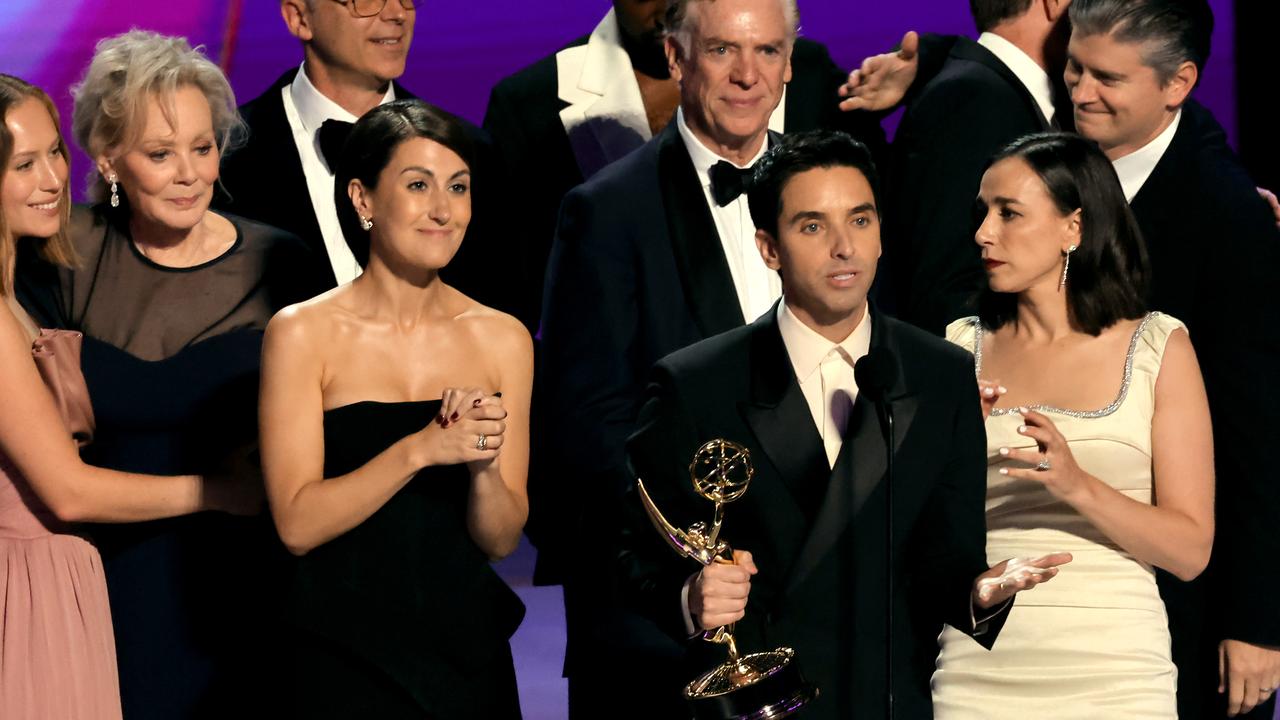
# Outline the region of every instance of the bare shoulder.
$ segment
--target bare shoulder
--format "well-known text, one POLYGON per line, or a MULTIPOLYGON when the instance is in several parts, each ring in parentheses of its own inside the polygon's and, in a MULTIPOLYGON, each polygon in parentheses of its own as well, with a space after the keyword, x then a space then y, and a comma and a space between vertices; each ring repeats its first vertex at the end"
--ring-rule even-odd
POLYGON ((1164 349, 1164 361, 1168 362, 1171 358, 1174 362, 1195 362, 1196 354, 1189 335, 1185 327, 1178 326, 1170 331, 1164 349))
POLYGON ((1165 343, 1156 381, 1157 396, 1183 396, 1196 387, 1203 393, 1203 381, 1195 351, 1188 333, 1185 328, 1177 327, 1170 332, 1165 343))
POLYGON ((268 323, 265 341, 269 347, 280 345, 298 348, 311 348, 323 347, 332 333, 336 318, 345 313, 341 302, 348 291, 348 286, 340 286, 303 302, 287 306, 276 313, 268 323))
POLYGON ((465 296, 460 296, 465 302, 464 310, 455 317, 466 326, 468 333, 492 347, 510 352, 526 352, 532 357, 532 338, 523 324, 513 316, 479 303, 465 296))

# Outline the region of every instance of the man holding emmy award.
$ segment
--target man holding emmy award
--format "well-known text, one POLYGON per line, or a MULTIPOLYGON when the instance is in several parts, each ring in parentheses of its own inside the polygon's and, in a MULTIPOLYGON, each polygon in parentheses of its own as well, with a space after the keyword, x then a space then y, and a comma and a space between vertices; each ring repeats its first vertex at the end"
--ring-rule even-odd
MULTIPOLYGON (((687 698, 696 717, 779 717, 803 707, 806 718, 885 717, 891 702, 897 718, 931 718, 929 681, 943 622, 991 647, 1014 593, 1051 579, 1069 554, 1007 561, 988 569, 985 553, 985 440, 972 355, 874 310, 866 300, 880 253, 877 176, 866 147, 842 133, 818 131, 789 137, 763 156, 748 197, 761 257, 783 280, 783 300, 758 320, 669 355, 655 367, 638 427, 627 448, 638 483, 628 499, 620 568, 625 597, 677 638, 690 640, 687 698), (893 416, 892 516, 886 513, 888 456, 882 422, 888 410, 893 416), (874 371, 855 376, 854 365, 865 357, 874 371), (891 522, 893 542, 886 548, 886 527, 891 522)), ((654 693, 680 693, 682 688, 653 688, 654 693)))

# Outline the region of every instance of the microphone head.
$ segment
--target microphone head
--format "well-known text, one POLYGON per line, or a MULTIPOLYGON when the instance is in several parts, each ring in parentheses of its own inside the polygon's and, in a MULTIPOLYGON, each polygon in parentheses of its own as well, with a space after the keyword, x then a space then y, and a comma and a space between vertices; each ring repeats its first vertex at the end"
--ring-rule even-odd
POLYGON ((894 354, 886 348, 873 348, 868 354, 856 362, 854 370, 858 392, 874 403, 881 403, 885 401, 889 392, 898 380, 899 374, 899 364, 894 354))

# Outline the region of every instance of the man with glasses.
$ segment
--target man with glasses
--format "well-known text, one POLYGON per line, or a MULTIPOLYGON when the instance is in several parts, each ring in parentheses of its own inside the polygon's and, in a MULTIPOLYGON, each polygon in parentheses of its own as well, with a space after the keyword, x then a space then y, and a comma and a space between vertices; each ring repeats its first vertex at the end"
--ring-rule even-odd
MULTIPOLYGON (((228 211, 296 233, 323 258, 314 287, 319 292, 350 281, 360 274, 368 254, 367 235, 349 227, 345 236, 335 208, 334 165, 351 123, 377 105, 414 96, 394 81, 404 73, 420 0, 280 0, 281 14, 290 32, 303 43, 302 67, 288 70, 268 90, 239 109, 251 130, 247 145, 224 159, 220 176, 228 196, 219 199, 219 205, 228 211)), ((497 236, 484 230, 484 219, 496 216, 482 209, 486 195, 484 182, 495 174, 473 167, 473 220, 459 254, 443 274, 447 281, 484 303, 501 307, 504 301, 492 295, 505 284, 491 281, 480 287, 467 279, 480 277, 480 272, 469 270, 483 254, 483 238, 497 236)), ((477 166, 493 165, 491 145, 482 131, 471 126, 477 147, 477 166)))

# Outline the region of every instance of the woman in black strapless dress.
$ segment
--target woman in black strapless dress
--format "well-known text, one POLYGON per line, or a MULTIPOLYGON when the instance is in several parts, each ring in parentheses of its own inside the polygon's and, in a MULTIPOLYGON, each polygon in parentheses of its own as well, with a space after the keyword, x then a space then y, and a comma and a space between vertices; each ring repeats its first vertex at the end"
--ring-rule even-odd
POLYGON ((440 281, 437 273, 456 252, 470 218, 471 146, 460 121, 418 100, 381 105, 356 123, 337 164, 336 191, 340 216, 349 239, 369 245, 369 263, 360 278, 307 302, 284 309, 269 324, 264 344, 260 427, 268 495, 278 532, 296 558, 287 605, 290 638, 287 694, 297 717, 518 718, 520 713, 508 639, 523 616, 523 605, 489 565, 516 548, 527 514, 528 410, 532 379, 532 341, 516 319, 483 306, 440 281))

